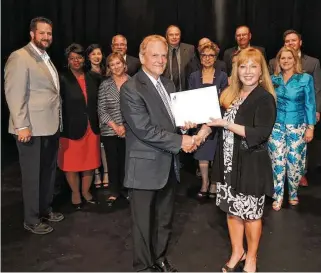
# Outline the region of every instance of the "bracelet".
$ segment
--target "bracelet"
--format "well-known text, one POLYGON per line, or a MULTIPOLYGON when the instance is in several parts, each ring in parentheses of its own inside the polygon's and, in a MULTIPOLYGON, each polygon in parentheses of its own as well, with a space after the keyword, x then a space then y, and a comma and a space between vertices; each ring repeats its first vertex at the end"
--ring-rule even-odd
POLYGON ((308 130, 309 129, 313 129, 312 130, 314 129, 314 125, 307 125, 308 130))
POLYGON ((223 125, 224 129, 228 130, 228 128, 231 123, 230 121, 227 121, 225 125, 224 126, 223 125))

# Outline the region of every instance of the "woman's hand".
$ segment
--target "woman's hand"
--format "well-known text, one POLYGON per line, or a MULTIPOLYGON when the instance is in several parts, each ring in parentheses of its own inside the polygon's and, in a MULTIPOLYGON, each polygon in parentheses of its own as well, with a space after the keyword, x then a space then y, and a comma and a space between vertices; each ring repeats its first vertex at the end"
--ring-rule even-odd
POLYGON ((189 121, 185 121, 184 124, 185 122, 184 126, 181 127, 181 129, 185 131, 190 129, 198 127, 197 126, 197 124, 195 123, 193 123, 189 121))
POLYGON ((310 143, 308 142, 312 141, 314 134, 314 129, 311 129, 307 128, 305 132, 304 139, 306 143, 310 143))
POLYGON ((121 126, 118 126, 118 133, 117 133, 119 137, 123 137, 121 138, 125 137, 125 127, 123 125, 119 125, 121 126))
POLYGON ((208 121, 207 126, 219 127, 223 127, 227 125, 227 121, 223 119, 219 118, 219 119, 210 118, 211 122, 209 122, 208 121))

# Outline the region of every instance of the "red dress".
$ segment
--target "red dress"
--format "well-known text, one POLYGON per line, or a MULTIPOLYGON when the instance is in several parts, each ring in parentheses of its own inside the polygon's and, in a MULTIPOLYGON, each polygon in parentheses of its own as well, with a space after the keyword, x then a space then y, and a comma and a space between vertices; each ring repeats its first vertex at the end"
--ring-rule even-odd
MULTIPOLYGON (((77 172, 91 170, 98 168, 101 164, 100 159, 100 136, 93 133, 88 120, 88 125, 87 130, 84 136, 80 139, 76 140, 72 140, 67 138, 61 137, 60 142, 58 156, 58 165, 60 169, 64 171, 77 172)), ((83 78, 76 78, 82 90, 87 102, 87 95, 85 79, 83 78)))

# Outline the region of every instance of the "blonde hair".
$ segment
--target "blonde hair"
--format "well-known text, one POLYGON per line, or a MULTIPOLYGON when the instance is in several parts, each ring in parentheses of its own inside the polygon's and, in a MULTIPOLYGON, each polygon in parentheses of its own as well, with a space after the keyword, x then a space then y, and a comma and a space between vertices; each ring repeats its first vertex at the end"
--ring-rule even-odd
POLYGON ((114 60, 114 59, 118 59, 123 63, 125 68, 124 71, 125 72, 127 72, 127 65, 125 60, 123 56, 118 52, 114 52, 110 54, 109 55, 106 60, 106 76, 111 76, 112 74, 111 70, 110 69, 110 65, 109 67, 110 62, 114 60))
POLYGON ((213 50, 215 55, 217 56, 218 55, 220 50, 218 46, 214 42, 210 41, 210 42, 205 43, 201 46, 198 48, 199 54, 201 54, 207 49, 213 50))
POLYGON ((295 63, 294 70, 294 74, 299 74, 303 73, 301 61, 299 57, 298 52, 291 47, 287 47, 283 46, 279 51, 276 57, 275 67, 274 71, 274 75, 280 75, 278 74, 282 72, 282 69, 280 65, 280 59, 283 52, 290 52, 292 55, 294 59, 295 63))
POLYGON ((253 62, 257 62, 261 66, 262 74, 260 78, 259 84, 266 90, 276 98, 274 89, 269 72, 266 62, 263 55, 260 50, 250 47, 240 51, 240 52, 237 56, 237 61, 233 65, 231 76, 231 83, 222 93, 220 98, 220 102, 222 106, 226 109, 230 106, 235 99, 239 97, 241 90, 243 85, 239 78, 238 73, 238 67, 242 64, 246 63, 250 58, 253 62))
POLYGON ((145 54, 148 44, 149 43, 153 41, 158 41, 163 42, 166 47, 166 51, 168 51, 168 45, 166 40, 163 36, 154 34, 156 35, 150 35, 144 38, 140 45, 139 51, 139 55, 141 55, 141 56, 145 54))

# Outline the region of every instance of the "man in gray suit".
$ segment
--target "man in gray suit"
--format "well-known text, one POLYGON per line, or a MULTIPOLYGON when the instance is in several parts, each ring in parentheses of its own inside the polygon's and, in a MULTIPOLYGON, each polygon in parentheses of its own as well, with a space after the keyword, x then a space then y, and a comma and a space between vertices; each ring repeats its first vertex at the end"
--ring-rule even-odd
POLYGON ((122 85, 120 95, 120 101, 122 113, 125 120, 126 134, 126 157, 124 186, 129 188, 129 196, 133 226, 132 231, 134 246, 134 268, 138 271, 156 271, 173 272, 177 271, 169 263, 166 257, 169 241, 172 230, 173 213, 175 192, 176 185, 179 180, 178 155, 181 148, 190 153, 196 148, 193 137, 186 135, 180 135, 176 133, 175 121, 171 110, 170 93, 175 92, 175 87, 172 81, 162 76, 167 60, 168 46, 164 37, 157 35, 152 35, 145 38, 141 44, 139 54, 143 69, 122 85))
POLYGON ((225 50, 224 53, 223 59, 226 64, 227 68, 227 74, 230 75, 232 70, 232 58, 234 55, 234 53, 250 46, 259 49, 262 53, 266 60, 266 56, 265 49, 262 47, 251 45, 250 43, 252 36, 250 29, 248 26, 243 25, 238 27, 237 26, 235 33, 235 39, 237 43, 237 46, 232 47, 225 50))
POLYGON ((195 58, 195 50, 194 46, 186 43, 181 43, 181 31, 178 26, 170 25, 166 31, 166 39, 169 46, 168 56, 168 60, 166 68, 163 75, 173 81, 175 85, 177 91, 183 91, 187 89, 187 81, 189 76, 188 71, 188 66, 193 58, 195 58))
MULTIPOLYGON (((301 50, 302 43, 301 34, 295 30, 291 29, 284 32, 283 37, 284 42, 284 46, 288 46, 291 47, 297 51, 301 59, 302 67, 303 71, 313 76, 315 90, 316 96, 316 119, 318 123, 320 121, 321 103, 321 74, 320 63, 318 59, 314 58, 303 53, 301 50)), ((269 61, 269 66, 270 74, 274 74, 275 62, 275 57, 269 61)), ((307 186, 308 184, 307 180, 305 176, 303 176, 300 182, 300 186, 307 186)), ((306 162, 306 170, 307 168, 307 160, 306 162)))
POLYGON ((31 20, 30 27, 31 40, 29 44, 11 54, 5 66, 5 94, 10 113, 9 132, 14 135, 18 149, 22 178, 22 186, 24 209, 24 228, 36 234, 48 234, 54 229, 43 221, 59 222, 65 218, 61 213, 53 213, 51 207, 55 180, 60 118, 60 99, 58 74, 46 51, 52 42, 52 23, 48 18, 38 17, 31 20))

